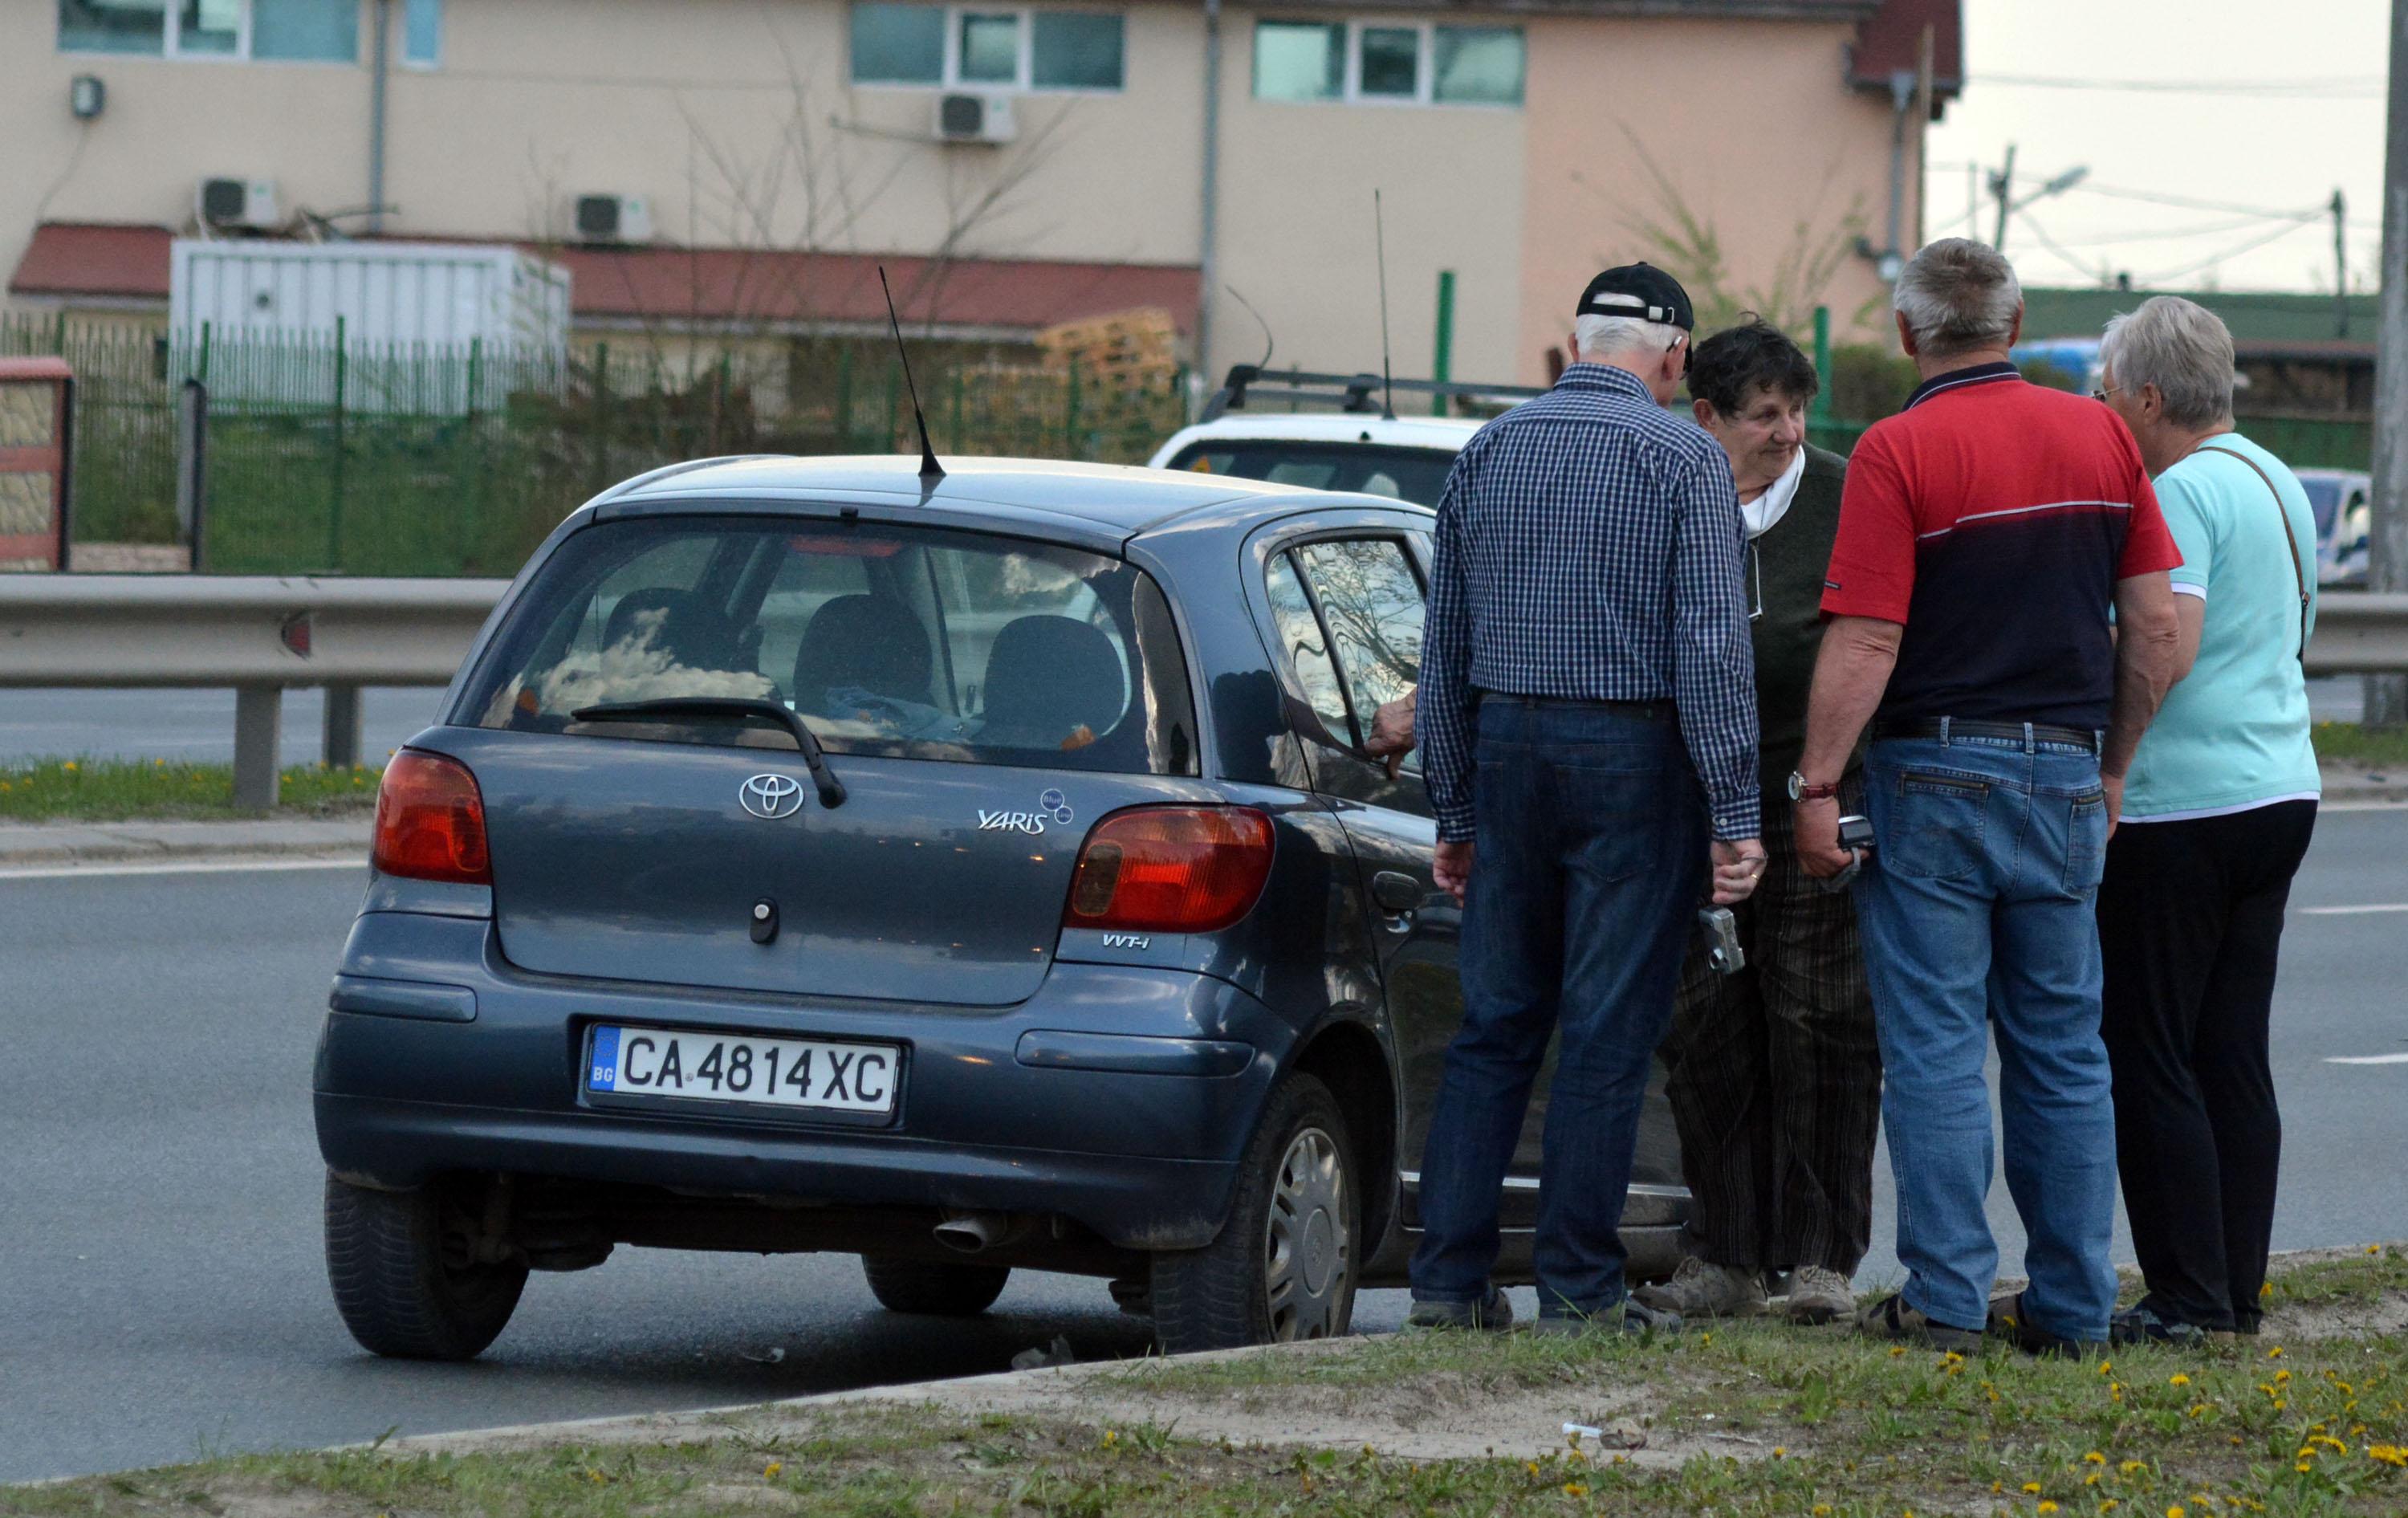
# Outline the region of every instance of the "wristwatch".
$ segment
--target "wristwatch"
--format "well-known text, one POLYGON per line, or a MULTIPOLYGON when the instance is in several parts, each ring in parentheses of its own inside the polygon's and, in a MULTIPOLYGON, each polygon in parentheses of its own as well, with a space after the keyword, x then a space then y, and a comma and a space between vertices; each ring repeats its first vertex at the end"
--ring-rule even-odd
POLYGON ((1805 780, 1802 773, 1793 770, 1788 779, 1786 787, 1789 797, 1793 802, 1836 798, 1842 787, 1839 781, 1811 783, 1805 780))

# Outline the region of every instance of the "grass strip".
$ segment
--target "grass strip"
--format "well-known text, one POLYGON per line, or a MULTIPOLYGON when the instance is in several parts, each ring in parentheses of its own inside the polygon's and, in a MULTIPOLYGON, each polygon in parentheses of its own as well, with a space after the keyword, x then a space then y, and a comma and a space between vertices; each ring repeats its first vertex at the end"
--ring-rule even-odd
POLYGON ((2408 769, 2408 728, 2370 729, 2357 723, 2319 722, 2312 725, 2312 740, 2319 761, 2372 769, 2408 769))
MULTIPOLYGON (((203 819, 262 814, 235 807, 232 765, 191 764, 166 760, 53 758, 0 764, 0 821, 120 821, 129 819, 203 819)), ((381 768, 363 766, 333 771, 321 765, 283 769, 278 816, 337 815, 373 808, 381 768)))
MULTIPOLYGON (((1438 1335, 1374 1340, 1332 1353, 1135 1368, 1085 1382, 1090 1417, 906 1405, 774 1406, 726 1415, 715 1428, 669 1442, 575 1442, 479 1453, 343 1452, 242 1456, 43 1487, 0 1488, 0 1515, 49 1518, 262 1512, 294 1518, 467 1518, 539 1513, 572 1518, 666 1518, 757 1512, 870 1518, 971 1513, 1068 1518, 1304 1514, 1718 1514, 1755 1518, 1899 1518, 1902 1515, 2395 1515, 2408 1508, 2408 1341, 2399 1336, 2238 1339, 2191 1350, 2144 1348, 2075 1360, 2033 1360, 2006 1351, 1963 1358, 1760 1321, 1660 1338, 1438 1335), (1455 1417, 1537 1387, 1565 1419, 1603 1401, 1641 1406, 1651 1455, 1561 1446, 1538 1458, 1405 1459, 1372 1448, 1284 1448, 1213 1437, 1212 1412, 1240 1398, 1329 1416, 1353 1397, 1387 1411, 1455 1417)), ((2408 1255, 2383 1251, 2286 1273, 2269 1294, 2274 1319, 2305 1328, 2337 1310, 2392 1312, 2408 1300, 2408 1255)))

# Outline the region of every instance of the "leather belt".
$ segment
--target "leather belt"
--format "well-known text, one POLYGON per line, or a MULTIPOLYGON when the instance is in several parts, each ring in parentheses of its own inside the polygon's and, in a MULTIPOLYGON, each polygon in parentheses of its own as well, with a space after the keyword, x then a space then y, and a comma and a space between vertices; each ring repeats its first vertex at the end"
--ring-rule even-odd
POLYGON ((2100 736, 2095 731, 2053 724, 1959 719, 1877 721, 1872 733, 1875 739, 1948 739, 1961 738, 2071 745, 2098 752, 2100 736))

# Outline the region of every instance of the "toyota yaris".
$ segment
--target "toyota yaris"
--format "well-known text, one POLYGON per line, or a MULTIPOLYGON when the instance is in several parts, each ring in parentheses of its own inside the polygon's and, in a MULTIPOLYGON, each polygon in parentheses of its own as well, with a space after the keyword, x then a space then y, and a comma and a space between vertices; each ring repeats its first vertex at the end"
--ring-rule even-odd
MULTIPOLYGON (((1344 1333, 1358 1286, 1398 1282, 1415 1237, 1415 1172, 1443 1050, 1457 1024, 1456 907, 1430 880, 1433 826, 1418 775, 1392 779, 1360 746, 1372 709, 1415 680, 1431 514, 1401 502, 1155 471, 965 459, 939 481, 905 460, 752 458, 675 466, 625 482, 577 511, 539 548, 489 619, 431 725, 393 759, 379 797, 371 882, 336 975, 314 1073, 331 1286, 352 1335, 384 1355, 465 1358, 501 1332, 531 1271, 598 1267, 617 1246, 859 1254, 876 1297, 899 1312, 978 1313, 1018 1267, 1098 1276, 1169 1352, 1344 1333)), ((1636 1271, 1667 1268, 1687 1203, 1660 1086, 1650 1101, 1627 1221, 1636 1271)), ((1506 1280, 1526 1279, 1546 1094, 1541 1086, 1505 1196, 1506 1280)))

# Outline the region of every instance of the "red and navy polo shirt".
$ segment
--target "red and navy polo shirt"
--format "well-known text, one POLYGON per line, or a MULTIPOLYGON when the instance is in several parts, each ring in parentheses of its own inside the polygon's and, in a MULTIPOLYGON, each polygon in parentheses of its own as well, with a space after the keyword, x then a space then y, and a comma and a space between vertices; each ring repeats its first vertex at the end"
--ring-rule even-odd
POLYGON ((2106 727, 2114 680, 2110 611, 2115 582, 2181 564, 2132 436, 2111 408, 2088 398, 2029 384, 2007 362, 1945 372, 1919 385, 1903 411, 1870 427, 1851 456, 1822 609, 1901 623, 1904 637, 1878 716, 1885 721, 1942 718, 2042 723, 2093 730, 2106 727))

